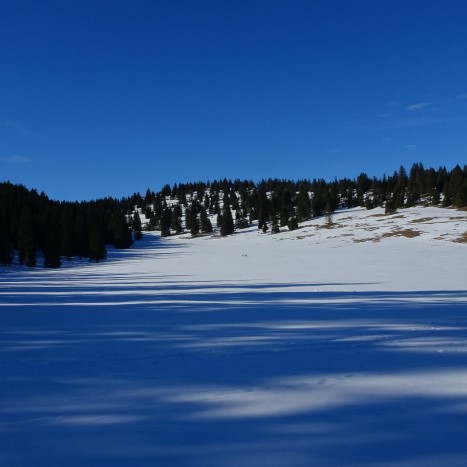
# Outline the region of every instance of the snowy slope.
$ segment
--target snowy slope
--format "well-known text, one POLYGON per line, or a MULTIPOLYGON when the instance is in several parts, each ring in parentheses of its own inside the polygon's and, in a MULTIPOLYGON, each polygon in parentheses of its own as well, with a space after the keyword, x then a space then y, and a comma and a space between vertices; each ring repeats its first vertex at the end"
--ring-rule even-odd
POLYGON ((467 212, 432 208, 411 208, 387 217, 380 211, 351 210, 334 214, 332 227, 323 219, 314 219, 295 231, 273 235, 260 233, 254 226, 227 238, 176 236, 163 239, 150 232, 129 251, 110 250, 108 261, 98 264, 72 263, 58 270, 1 269, 0 297, 0 466, 80 466, 84 465, 285 466, 336 465, 467 466, 467 286, 467 244, 459 240, 465 239, 467 212))

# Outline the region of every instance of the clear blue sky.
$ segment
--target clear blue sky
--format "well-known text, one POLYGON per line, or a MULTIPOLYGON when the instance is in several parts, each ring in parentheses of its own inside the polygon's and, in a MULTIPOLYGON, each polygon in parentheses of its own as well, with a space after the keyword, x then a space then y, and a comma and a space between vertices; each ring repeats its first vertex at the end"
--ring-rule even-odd
POLYGON ((55 199, 80 200, 108 196, 120 197, 178 182, 225 178, 313 178, 356 177, 362 170, 375 177, 419 161, 428 166, 466 164, 467 155, 467 2, 463 0, 430 1, 366 0, 271 0, 63 1, 7 0, 0 2, 0 179, 33 187, 55 199))

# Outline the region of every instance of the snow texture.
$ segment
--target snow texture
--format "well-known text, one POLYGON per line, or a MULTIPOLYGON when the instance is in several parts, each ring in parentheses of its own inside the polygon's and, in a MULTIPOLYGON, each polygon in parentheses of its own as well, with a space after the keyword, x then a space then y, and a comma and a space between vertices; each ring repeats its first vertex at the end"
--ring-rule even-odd
POLYGON ((466 212, 433 208, 412 208, 387 217, 380 211, 349 210, 334 214, 332 226, 323 219, 312 220, 298 230, 274 235, 260 233, 254 226, 226 238, 177 236, 161 239, 156 233, 145 233, 144 239, 125 251, 110 250, 108 260, 98 264, 72 262, 58 270, 2 268, 0 290, 0 466, 228 466, 466 466, 467 461, 467 311, 466 212))

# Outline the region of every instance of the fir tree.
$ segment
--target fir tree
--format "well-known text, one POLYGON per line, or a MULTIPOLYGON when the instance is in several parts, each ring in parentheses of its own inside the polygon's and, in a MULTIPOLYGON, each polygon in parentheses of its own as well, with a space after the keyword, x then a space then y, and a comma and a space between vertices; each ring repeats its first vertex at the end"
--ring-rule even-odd
POLYGON ((113 244, 116 248, 123 249, 129 248, 133 242, 130 229, 125 217, 122 213, 115 213, 113 219, 112 223, 113 239, 113 244))
POLYGON ((143 236, 142 231, 142 226, 140 217, 138 211, 135 211, 133 218, 132 227, 133 232, 135 241, 136 240, 141 240, 143 236))
POLYGON ((4 216, 0 216, 0 265, 10 265, 13 260, 13 249, 11 241, 7 223, 4 216))
POLYGON ((165 237, 170 235, 170 228, 172 217, 172 213, 171 209, 167 207, 167 205, 165 205, 166 207, 162 210, 162 213, 160 221, 161 237, 165 237))
POLYGON ((224 207, 221 224, 220 229, 221 227, 221 236, 226 236, 232 234, 234 231, 234 224, 231 211, 229 205, 225 203, 224 207))
POLYGON ((206 208, 202 207, 200 211, 200 228, 202 233, 211 233, 213 230, 211 222, 207 215, 206 208))
POLYGON ((289 230, 291 231, 295 230, 299 228, 299 225, 296 217, 291 217, 287 225, 289 230))
POLYGON ((98 224, 92 225, 90 230, 89 245, 89 259, 92 261, 98 262, 101 260, 105 259, 107 254, 103 235, 102 230, 98 224))
POLYGON ((271 223, 271 234, 275 234, 280 233, 279 223, 276 215, 275 214, 272 218, 271 223))
POLYGON ((28 207, 24 207, 21 212, 19 225, 18 228, 18 240, 19 260, 21 264, 24 264, 29 267, 34 267, 36 264, 36 241, 31 209, 28 207))
POLYGON ((309 197, 307 192, 303 187, 298 194, 297 209, 297 216, 299 221, 304 221, 309 219, 311 210, 311 205, 309 197))
POLYGON ((182 210, 180 204, 176 204, 172 212, 171 227, 177 234, 181 233, 183 231, 182 222, 182 210))

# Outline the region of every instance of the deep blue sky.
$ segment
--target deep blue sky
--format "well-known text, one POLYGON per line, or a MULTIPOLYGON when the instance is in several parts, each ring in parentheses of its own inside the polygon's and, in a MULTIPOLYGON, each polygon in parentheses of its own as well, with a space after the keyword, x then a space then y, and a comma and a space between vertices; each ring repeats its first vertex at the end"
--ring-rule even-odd
POLYGON ((33 187, 56 199, 78 200, 109 196, 121 197, 150 188, 158 191, 165 183, 225 178, 313 178, 356 177, 362 170, 375 177, 419 161, 428 166, 466 164, 467 156, 467 7, 466 1, 333 0, 283 1, 268 0, 66 1, 5 0, 0 3, 0 179, 33 187))

